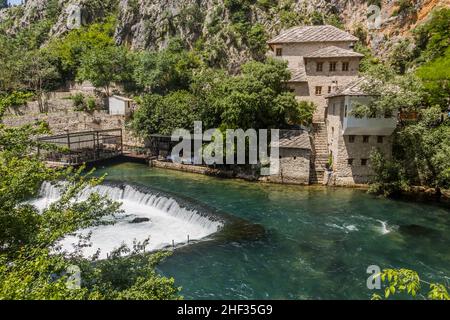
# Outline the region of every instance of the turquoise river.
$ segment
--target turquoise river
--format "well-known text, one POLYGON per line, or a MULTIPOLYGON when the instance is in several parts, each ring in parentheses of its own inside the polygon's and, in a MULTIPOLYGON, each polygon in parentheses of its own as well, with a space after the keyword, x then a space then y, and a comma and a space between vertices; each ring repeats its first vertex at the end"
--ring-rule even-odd
POLYGON ((198 202, 264 227, 265 236, 255 239, 245 239, 233 241, 205 241, 179 249, 158 268, 164 276, 175 277, 177 285, 182 287, 182 295, 187 299, 369 299, 373 292, 366 287, 367 269, 370 265, 377 265, 383 268, 412 268, 428 281, 447 282, 450 276, 450 208, 443 205, 382 199, 367 194, 362 190, 331 188, 272 185, 221 179, 148 167, 141 164, 123 163, 100 168, 96 174, 108 174, 107 180, 142 185, 198 202))

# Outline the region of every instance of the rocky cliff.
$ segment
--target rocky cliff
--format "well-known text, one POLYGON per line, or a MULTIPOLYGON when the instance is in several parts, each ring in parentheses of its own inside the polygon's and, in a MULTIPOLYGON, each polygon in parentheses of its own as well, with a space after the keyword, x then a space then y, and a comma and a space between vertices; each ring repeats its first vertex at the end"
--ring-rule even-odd
POLYGON ((117 15, 117 27, 115 35, 117 43, 124 44, 136 49, 159 49, 165 46, 170 37, 179 36, 190 46, 202 45, 210 50, 209 54, 218 56, 225 55, 229 68, 251 58, 254 53, 250 37, 255 36, 255 26, 262 26, 266 37, 274 36, 282 29, 299 24, 320 24, 340 21, 342 26, 351 31, 359 30, 376 52, 383 53, 397 40, 409 35, 412 28, 426 19, 434 8, 450 5, 450 0, 289 0, 272 1, 268 0, 115 0, 104 1, 94 0, 27 0, 25 5, 0 11, 0 22, 8 25, 7 32, 14 33, 38 21, 51 18, 53 24, 49 33, 50 37, 57 37, 65 34, 68 30, 68 17, 76 6, 82 9, 83 23, 89 23, 99 17, 112 14, 117 15), (373 4, 381 6, 376 8, 373 4), (242 21, 247 23, 244 27, 242 21))

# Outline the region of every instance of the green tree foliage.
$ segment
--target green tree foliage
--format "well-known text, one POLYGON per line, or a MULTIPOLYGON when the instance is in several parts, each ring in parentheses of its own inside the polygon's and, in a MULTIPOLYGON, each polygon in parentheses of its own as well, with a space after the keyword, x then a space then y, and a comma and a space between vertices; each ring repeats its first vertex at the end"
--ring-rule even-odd
POLYGON ((433 12, 431 18, 424 24, 418 27, 415 31, 415 40, 417 47, 418 56, 421 55, 418 59, 419 62, 423 61, 428 62, 444 55, 445 50, 450 46, 450 8, 443 8, 433 12))
POLYGON ((448 159, 450 159, 450 120, 447 116, 442 114, 439 106, 420 110, 420 121, 416 123, 409 123, 398 129, 395 135, 393 159, 389 160, 385 159, 379 152, 373 152, 371 160, 371 165, 375 175, 371 183, 370 191, 375 193, 382 194, 387 196, 394 195, 402 191, 408 191, 410 186, 419 185, 432 187, 438 190, 450 188, 450 165, 448 159))
POLYGON ((10 93, 0 94, 0 118, 2 117, 5 111, 24 105, 33 95, 32 93, 28 92, 16 91, 14 91, 10 93))
POLYGON ((89 53, 92 50, 98 52, 104 50, 108 50, 115 46, 113 38, 115 26, 116 22, 114 18, 110 17, 103 22, 94 23, 88 26, 73 30, 66 35, 63 39, 54 39, 48 46, 50 52, 52 52, 53 56, 58 59, 63 73, 67 79, 75 79, 78 69, 85 54, 89 53))
POLYGON ((82 81, 86 80, 91 82, 94 86, 103 88, 108 96, 110 93, 110 87, 112 83, 125 83, 131 81, 132 73, 132 63, 128 52, 125 48, 121 47, 110 46, 105 48, 95 48, 90 50, 83 55, 81 61, 77 74, 77 80, 82 81))
POLYGON ((397 43, 391 51, 388 58, 388 63, 391 68, 393 68, 396 73, 400 74, 404 74, 408 70, 411 65, 414 58, 413 45, 409 39, 405 39, 397 43))
POLYGON ((401 162, 402 166, 406 169, 410 184, 417 184, 439 188, 450 188, 450 167, 448 159, 450 159, 450 122, 448 118, 442 123, 442 114, 440 108, 436 106, 421 111, 421 119, 418 123, 407 125, 398 133, 397 152, 397 159, 401 162))
POLYGON ((424 88, 427 93, 427 105, 437 105, 441 106, 442 111, 447 110, 450 106, 450 47, 448 47, 443 56, 438 58, 423 65, 417 70, 416 74, 424 82, 424 88))
POLYGON ((368 72, 372 69, 374 68, 381 63, 380 59, 376 57, 370 48, 366 46, 363 42, 358 42, 355 46, 355 51, 364 55, 364 58, 361 60, 359 68, 360 72, 364 73, 368 72))
POLYGON ((178 128, 183 128, 189 130, 193 128, 194 121, 199 120, 198 112, 200 101, 192 94, 183 90, 172 92, 165 96, 154 94, 145 95, 141 100, 141 104, 139 109, 134 115, 133 123, 132 127, 138 132, 144 135, 151 133, 157 133, 171 135, 173 131, 178 128))
POLYGON ((253 128, 266 128, 285 127, 287 120, 287 115, 296 113, 298 109, 298 104, 293 94, 287 91, 285 87, 285 81, 290 80, 290 73, 287 68, 286 63, 276 60, 269 60, 265 63, 253 62, 249 62, 243 65, 241 75, 227 79, 224 83, 223 88, 223 96, 218 103, 222 112, 221 116, 223 125, 229 128, 240 128, 244 129, 253 128))
POLYGON ((0 9, 6 8, 10 5, 8 5, 8 0, 0 0, 0 9))
POLYGON ((20 62, 19 67, 19 77, 22 81, 25 88, 29 88, 35 92, 39 105, 40 112, 47 112, 43 100, 43 94, 51 89, 56 87, 60 82, 60 75, 57 69, 52 62, 52 58, 46 50, 33 50, 25 53, 24 57, 20 62))
POLYGON ((193 69, 198 68, 201 64, 200 59, 191 51, 187 51, 180 39, 175 38, 170 41, 167 48, 159 52, 142 52, 138 53, 133 77, 138 88, 157 93, 166 93, 172 90, 187 89, 191 80, 193 73, 193 69))
POLYGON ((162 277, 155 272, 155 267, 167 254, 148 255, 143 253, 146 243, 138 244, 132 249, 120 248, 107 259, 100 261, 95 257, 91 259, 82 259, 79 251, 86 239, 81 239, 80 245, 73 255, 62 251, 58 244, 65 237, 81 229, 108 223, 104 218, 111 217, 118 212, 120 205, 95 193, 85 200, 80 200, 79 193, 87 187, 100 183, 102 179, 95 179, 83 173, 83 169, 51 170, 33 154, 38 143, 33 136, 49 133, 45 123, 39 123, 17 128, 0 126, 0 299, 34 299, 52 300, 57 299, 174 299, 178 298, 179 289, 174 286, 174 280, 162 277), (52 181, 57 184, 63 178, 66 182, 60 185, 62 189, 62 197, 41 212, 27 201, 36 196, 43 181, 52 181), (83 280, 81 287, 72 288, 67 285, 72 264, 81 268, 83 280), (129 254, 124 260, 120 258, 124 253, 129 254), (134 260, 140 263, 133 264, 134 260))
POLYGON ((362 104, 355 107, 352 112, 355 116, 359 117, 377 115, 393 114, 397 111, 402 110, 406 110, 411 111, 420 109, 423 105, 425 94, 422 82, 412 73, 408 73, 404 75, 399 75, 391 68, 381 64, 370 67, 364 74, 366 80, 361 83, 363 91, 376 98, 371 100, 369 104, 362 104))
MULTIPOLYGON (((450 296, 448 293, 447 288, 444 284, 432 283, 427 282, 421 279, 420 278, 417 272, 407 269, 385 269, 377 276, 381 278, 382 282, 385 284, 384 295, 386 299, 396 294, 408 295, 414 298, 418 296, 425 299, 436 300, 450 300, 450 296), (424 295, 420 293, 423 285, 427 285, 429 287, 429 291, 424 295)), ((374 294, 372 298, 374 300, 381 300, 382 298, 379 294, 374 294)))
POLYGON ((269 60, 265 63, 253 61, 243 65, 241 74, 234 76, 228 75, 222 71, 205 68, 192 70, 192 80, 187 90, 173 91, 166 95, 144 95, 141 99, 140 107, 134 115, 131 125, 135 132, 144 136, 153 133, 171 134, 175 128, 193 129, 193 121, 203 121, 204 128, 240 128, 244 129, 253 128, 283 128, 293 124, 306 124, 310 123, 315 106, 308 103, 298 103, 293 94, 285 87, 285 81, 290 78, 290 74, 285 63, 277 60, 269 60))
POLYGON ((372 177, 372 181, 370 182, 369 193, 380 194, 387 197, 396 195, 404 191, 408 190, 409 186, 405 178, 405 171, 400 162, 387 160, 384 155, 384 154, 377 150, 373 150, 371 154, 370 163, 375 175, 372 177))

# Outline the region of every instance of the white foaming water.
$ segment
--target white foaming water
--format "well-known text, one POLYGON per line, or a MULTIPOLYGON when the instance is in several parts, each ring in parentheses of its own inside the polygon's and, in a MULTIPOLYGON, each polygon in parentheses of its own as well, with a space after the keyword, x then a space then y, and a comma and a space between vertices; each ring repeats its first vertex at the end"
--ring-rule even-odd
POLYGON ((381 232, 383 235, 387 234, 391 232, 392 231, 388 229, 388 225, 387 222, 379 220, 376 220, 381 223, 381 232))
MULTIPOLYGON (((88 257, 96 253, 97 249, 101 249, 100 258, 105 258, 109 253, 123 244, 132 247, 134 240, 141 242, 150 237, 150 243, 146 250, 153 251, 172 245, 172 240, 176 245, 185 244, 189 240, 200 240, 216 232, 222 227, 222 223, 201 215, 198 211, 181 207, 174 199, 158 195, 142 192, 128 185, 123 188, 101 185, 91 188, 87 188, 80 194, 80 200, 88 199, 89 195, 95 192, 103 196, 107 196, 111 199, 122 203, 121 209, 126 213, 117 216, 115 225, 101 226, 79 231, 84 235, 92 231, 91 241, 93 245, 82 250, 84 256, 88 257), (147 218, 151 221, 136 224, 130 223, 136 218, 147 218)), ((59 189, 49 183, 44 183, 40 191, 40 198, 32 202, 38 209, 43 210, 60 197, 59 189)), ((73 244, 78 243, 78 237, 72 236, 62 240, 62 247, 70 252, 73 248, 73 244)))

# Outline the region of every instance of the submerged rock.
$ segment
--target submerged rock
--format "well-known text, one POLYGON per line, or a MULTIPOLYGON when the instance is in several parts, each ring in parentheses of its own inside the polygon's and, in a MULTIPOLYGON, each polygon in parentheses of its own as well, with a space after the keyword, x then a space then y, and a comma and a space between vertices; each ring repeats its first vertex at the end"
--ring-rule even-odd
POLYGON ((150 222, 150 219, 148 218, 141 218, 139 217, 134 219, 129 223, 133 224, 137 224, 146 222, 150 222))
POLYGON ((428 236, 432 235, 436 233, 436 230, 426 227, 420 225, 412 224, 410 225, 403 225, 398 228, 399 232, 406 235, 413 236, 428 236))

